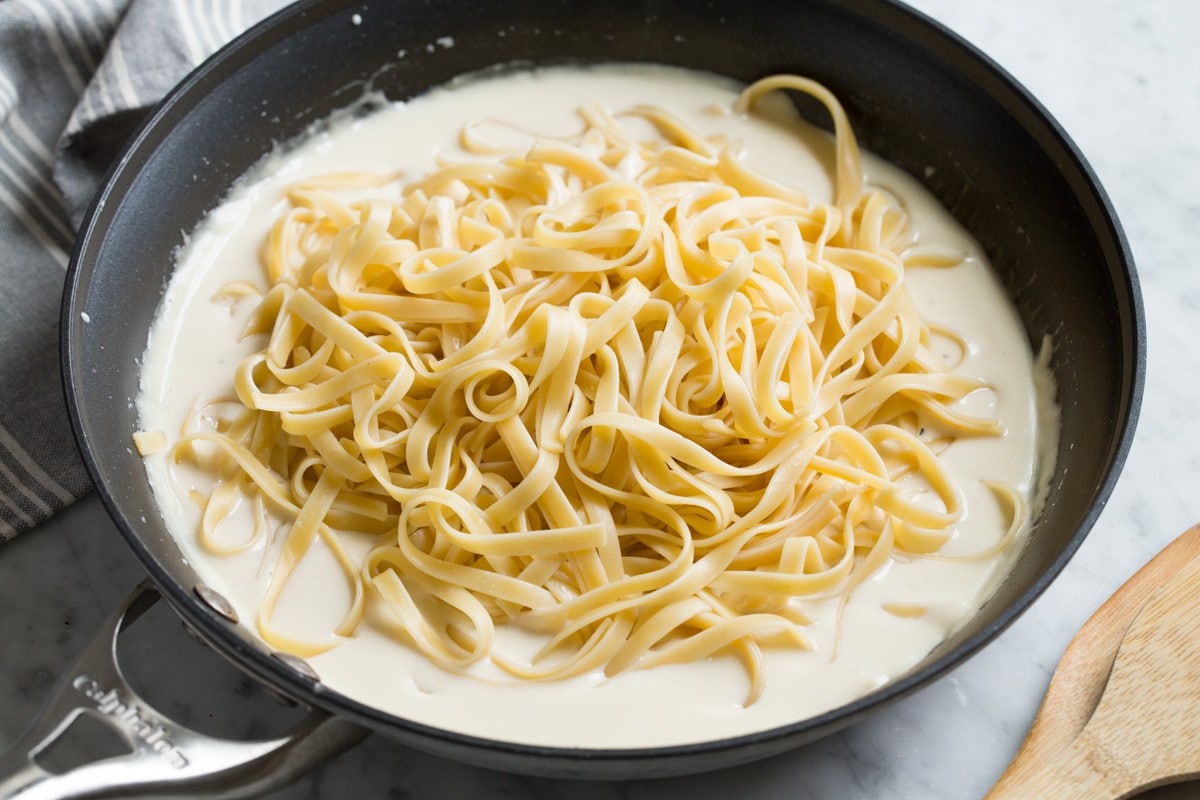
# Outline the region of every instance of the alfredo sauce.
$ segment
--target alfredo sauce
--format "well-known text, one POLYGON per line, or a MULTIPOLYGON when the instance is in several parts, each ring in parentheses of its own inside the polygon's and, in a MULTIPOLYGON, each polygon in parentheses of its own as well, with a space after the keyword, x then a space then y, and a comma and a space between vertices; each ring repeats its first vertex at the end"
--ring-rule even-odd
MULTIPOLYGON (((309 661, 328 688, 413 721, 471 735, 531 744, 597 748, 626 748, 682 744, 764 730, 824 712, 862 695, 908 670, 979 607, 1021 542, 1008 553, 986 558, 893 560, 854 590, 838 621, 838 600, 808 603, 812 651, 767 649, 767 686, 761 700, 746 708, 747 673, 733 656, 622 673, 611 680, 598 673, 564 681, 520 684, 482 666, 474 678, 446 673, 389 635, 389 612, 371 605, 354 637, 309 661)), ((654 67, 554 68, 479 78, 334 123, 270 157, 241 182, 184 247, 150 336, 137 403, 143 431, 163 431, 169 446, 197 400, 233 396, 233 369, 262 342, 238 338, 255 301, 224 297, 219 290, 232 281, 247 280, 267 288, 258 253, 274 219, 285 207, 284 188, 310 175, 357 170, 400 174, 408 181, 431 171, 440 159, 462 158, 457 142, 462 126, 475 120, 516 147, 536 133, 565 137, 580 127, 575 111, 582 102, 600 102, 614 112, 643 103, 670 109, 699 131, 743 141, 748 166, 801 189, 813 200, 829 200, 833 141, 780 110, 746 119, 729 111, 738 87, 713 76, 654 67)), ((970 345, 964 354, 947 341, 939 350, 959 371, 995 386, 967 397, 967 410, 999 418, 1006 432, 1000 437, 961 438, 941 455, 964 494, 966 513, 942 555, 978 554, 1000 539, 1009 517, 982 480, 1004 481, 1032 501, 1053 452, 1053 420, 1023 328, 979 247, 912 177, 865 153, 867 180, 900 196, 926 242, 967 253, 966 263, 950 269, 916 268, 905 277, 924 319, 959 332, 970 345)), ((200 508, 189 495, 211 489, 204 476, 157 453, 144 459, 163 516, 198 575, 228 598, 252 627, 274 561, 263 543, 235 556, 213 556, 194 543, 200 508)), ((281 629, 318 639, 339 622, 350 600, 350 586, 319 540, 301 563, 277 605, 275 620, 281 629)), ((496 635, 503 648, 537 649, 531 635, 501 628, 496 635)), ((250 518, 240 510, 221 526, 232 541, 240 534, 227 528, 250 518)), ((357 193, 398 199, 396 185, 357 193)), ((365 553, 371 542, 349 539, 348 548, 365 553)))

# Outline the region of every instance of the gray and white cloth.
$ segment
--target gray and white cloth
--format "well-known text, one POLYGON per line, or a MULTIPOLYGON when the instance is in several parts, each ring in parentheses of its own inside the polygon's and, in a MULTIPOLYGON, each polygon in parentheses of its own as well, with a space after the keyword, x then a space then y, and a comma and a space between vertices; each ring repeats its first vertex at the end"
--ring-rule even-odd
POLYGON ((147 111, 194 67, 243 30, 291 0, 0 0, 0 543, 28 530, 91 489, 72 436, 63 397, 58 356, 58 314, 66 267, 79 221, 110 163, 147 111))

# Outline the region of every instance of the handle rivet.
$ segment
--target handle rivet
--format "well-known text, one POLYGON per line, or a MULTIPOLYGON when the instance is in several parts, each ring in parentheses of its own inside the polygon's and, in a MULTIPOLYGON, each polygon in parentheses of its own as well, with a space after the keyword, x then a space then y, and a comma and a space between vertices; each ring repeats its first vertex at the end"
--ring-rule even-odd
POLYGON ((203 584, 195 584, 194 589, 195 594, 210 608, 231 623, 238 623, 239 619, 238 614, 228 599, 218 592, 203 584))
POLYGON ((301 658, 292 654, 279 651, 271 652, 272 657, 273 657, 293 670, 316 682, 320 682, 320 678, 318 674, 308 662, 301 658))

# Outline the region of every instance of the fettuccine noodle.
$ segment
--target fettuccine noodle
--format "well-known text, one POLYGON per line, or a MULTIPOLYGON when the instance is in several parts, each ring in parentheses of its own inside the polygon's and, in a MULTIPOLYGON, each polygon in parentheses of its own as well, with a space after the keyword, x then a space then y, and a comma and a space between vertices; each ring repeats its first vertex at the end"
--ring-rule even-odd
MULTIPOLYGON (((958 437, 998 434, 997 422, 964 414, 955 403, 985 384, 954 373, 930 348, 934 331, 920 318, 904 284, 906 267, 953 265, 953 256, 921 247, 901 203, 865 186, 853 132, 835 96, 804 77, 774 76, 746 88, 735 110, 747 113, 762 94, 782 88, 808 93, 829 109, 837 140, 834 202, 824 205, 743 166, 736 143, 702 138, 666 110, 640 106, 615 117, 596 105, 579 109, 584 131, 569 139, 538 139, 521 153, 498 153, 478 125, 465 128, 461 144, 480 159, 449 165, 404 186, 401 201, 342 201, 339 190, 395 183, 395 175, 340 174, 295 185, 262 253, 271 288, 259 297, 248 283, 227 286, 226 300, 258 303, 247 334, 264 336, 265 346, 237 368, 234 397, 197 408, 173 454, 216 475, 216 490, 205 496, 200 543, 211 552, 239 552, 268 538, 272 514, 286 520, 256 624, 263 639, 281 650, 309 657, 353 634, 370 602, 388 608, 408 644, 445 669, 462 672, 487 659, 517 679, 557 679, 601 669, 608 674, 734 652, 746 667, 752 703, 765 685, 762 647, 808 647, 802 599, 841 597, 896 554, 936 554, 963 511, 960 493, 936 454, 958 437), (330 548, 354 590, 346 616, 326 640, 297 639, 272 623, 279 596, 317 538, 330 548), (519 660, 492 648, 496 625, 514 625, 545 635, 537 658, 519 660), (218 528, 247 496, 254 504, 257 528, 232 542, 218 528), (349 535, 373 537, 364 560, 344 545, 349 535), (637 119, 658 133, 649 142, 634 136, 622 119, 637 119)), ((1011 488, 996 486, 1014 520, 1000 547, 1024 522, 1024 502, 1011 488)))

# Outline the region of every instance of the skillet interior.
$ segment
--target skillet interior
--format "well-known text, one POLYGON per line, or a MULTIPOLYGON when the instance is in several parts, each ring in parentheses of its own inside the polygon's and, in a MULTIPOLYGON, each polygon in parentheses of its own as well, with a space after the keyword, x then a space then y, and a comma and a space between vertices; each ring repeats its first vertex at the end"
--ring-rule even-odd
POLYGON ((716 768, 764 756, 816 739, 933 679, 996 635, 1040 593, 1073 553, 1104 505, 1131 439, 1144 371, 1144 327, 1133 264, 1108 202, 1080 155, 1044 111, 995 66, 939 26, 884 0, 713 0, 704 4, 627 0, 599 3, 463 0, 382 3, 318 0, 291 7, 219 53, 173 92, 132 141, 91 208, 77 242, 63 308, 63 363, 73 423, 92 478, 121 531, 180 614, 245 670, 306 701, 349 716, 410 745, 491 767, 547 774, 598 777, 640 777, 716 768), (488 742, 408 723, 329 692, 270 658, 266 649, 229 626, 192 598, 195 581, 160 518, 129 436, 138 428, 133 402, 146 335, 182 238, 264 152, 372 88, 400 100, 459 75, 503 62, 655 61, 714 71, 746 81, 780 70, 809 75, 827 84, 845 104, 862 144, 918 176, 987 248, 1034 344, 1050 333, 1064 425, 1049 499, 1028 546, 1003 584, 977 615, 905 677, 842 709, 768 733, 702 745, 632 751, 579 751, 488 742))

